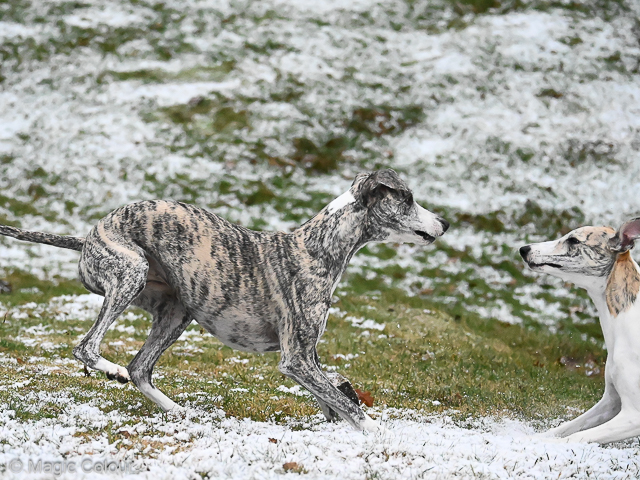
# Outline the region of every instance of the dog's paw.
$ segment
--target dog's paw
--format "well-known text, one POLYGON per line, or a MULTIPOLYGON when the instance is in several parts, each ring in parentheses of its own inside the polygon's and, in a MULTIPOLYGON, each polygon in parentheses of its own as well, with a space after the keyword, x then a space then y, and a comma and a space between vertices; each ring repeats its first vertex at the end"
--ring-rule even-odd
POLYGON ((532 437, 530 438, 545 440, 557 438, 561 438, 552 430, 546 430, 548 431, 537 432, 529 436, 532 437))
POLYGON ((532 438, 538 440, 545 443, 554 443, 561 444, 568 443, 568 437, 546 436, 537 436, 535 435, 530 438, 532 438))
POLYGON ((598 443, 597 440, 592 439, 585 435, 581 432, 578 432, 561 439, 564 443, 598 443))
POLYGON ((122 367, 118 367, 115 372, 111 371, 105 372, 106 375, 109 380, 117 380, 119 383, 124 384, 128 383, 130 381, 130 377, 128 372, 126 368, 122 367))
POLYGON ((165 412, 168 417, 172 419, 183 420, 187 417, 188 410, 186 407, 173 403, 173 406, 165 412))
POLYGON ((365 420, 360 425, 363 431, 365 431, 379 435, 383 435, 390 434, 390 431, 381 423, 372 419, 370 416, 366 416, 365 420))

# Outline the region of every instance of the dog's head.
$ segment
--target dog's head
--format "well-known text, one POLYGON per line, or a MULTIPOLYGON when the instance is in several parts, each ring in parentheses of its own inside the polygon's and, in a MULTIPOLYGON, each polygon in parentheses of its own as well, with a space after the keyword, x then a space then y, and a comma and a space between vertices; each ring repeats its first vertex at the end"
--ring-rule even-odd
POLYGON ((535 271, 548 273, 585 288, 600 284, 606 285, 608 277, 620 255, 626 253, 634 246, 634 242, 640 235, 640 216, 627 222, 616 232, 612 227, 583 227, 576 229, 557 240, 527 245, 520 248, 520 254, 529 267, 535 271))
POLYGON ((402 181, 394 170, 388 169, 369 173, 362 173, 357 175, 348 193, 352 196, 353 200, 365 208, 367 212, 366 228, 368 236, 372 241, 402 243, 413 243, 423 245, 430 244, 445 233, 449 227, 449 223, 441 217, 423 208, 415 202, 411 191, 404 181, 402 181))

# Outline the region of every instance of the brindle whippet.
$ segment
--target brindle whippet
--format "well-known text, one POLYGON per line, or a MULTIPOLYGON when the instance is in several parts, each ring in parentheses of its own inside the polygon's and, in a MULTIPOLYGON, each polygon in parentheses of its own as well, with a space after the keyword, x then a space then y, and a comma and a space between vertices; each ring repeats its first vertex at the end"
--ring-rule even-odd
POLYGON ((332 295, 348 263, 357 250, 370 242, 405 242, 428 245, 447 230, 449 223, 418 205, 413 198, 412 192, 392 169, 357 175, 350 189, 321 210, 317 215, 290 234, 257 232, 232 224, 216 215, 194 206, 174 201, 143 201, 118 208, 99 221, 86 238, 60 236, 0 226, 0 234, 24 240, 80 251, 79 272, 81 281, 89 291, 106 297, 95 323, 72 353, 88 367, 105 372, 109 378, 124 382, 131 380, 145 396, 167 411, 178 406, 152 384, 152 371, 161 354, 174 343, 193 319, 231 348, 254 352, 281 351, 279 370, 299 383, 314 395, 327 419, 331 421, 342 417, 359 429, 377 430, 380 426, 361 410, 349 384, 335 385, 320 368, 316 346, 325 329, 332 295), (154 316, 148 339, 126 368, 110 362, 100 355, 100 344, 108 328, 129 305, 141 307, 154 316))

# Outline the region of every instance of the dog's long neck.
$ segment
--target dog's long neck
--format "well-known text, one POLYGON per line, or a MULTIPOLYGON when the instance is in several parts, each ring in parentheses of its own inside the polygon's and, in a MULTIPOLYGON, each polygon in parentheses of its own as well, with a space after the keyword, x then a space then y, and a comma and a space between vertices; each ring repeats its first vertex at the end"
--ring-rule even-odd
POLYGON ((605 291, 605 296, 608 309, 610 314, 614 317, 630 309, 637 299, 638 293, 640 289, 640 272, 637 264, 633 259, 628 251, 618 255, 608 279, 605 291))
POLYGON ((352 257, 369 240, 366 236, 365 220, 367 211, 362 205, 358 204, 348 191, 343 196, 339 197, 293 233, 302 242, 311 256, 321 262, 328 271, 334 282, 338 281, 352 257))
POLYGON ((640 270, 637 263, 633 259, 629 252, 619 254, 608 276, 605 281, 598 282, 586 288, 597 309, 605 338, 612 336, 611 331, 617 318, 626 314, 639 301, 638 296, 640 289, 640 270))

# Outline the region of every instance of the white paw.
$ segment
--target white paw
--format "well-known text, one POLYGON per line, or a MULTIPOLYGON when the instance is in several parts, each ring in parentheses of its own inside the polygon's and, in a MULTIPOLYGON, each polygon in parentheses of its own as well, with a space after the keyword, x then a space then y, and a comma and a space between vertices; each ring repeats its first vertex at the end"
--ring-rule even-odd
POLYGON ((594 440, 590 439, 579 433, 575 433, 575 434, 570 435, 561 439, 562 440, 566 443, 584 443, 597 442, 594 440))
POLYGON ((128 372, 126 368, 115 365, 113 366, 116 368, 105 371, 107 378, 111 380, 116 380, 121 383, 124 384, 130 381, 130 377, 128 372))
POLYGON ((538 437, 539 439, 544 441, 546 443, 556 443, 560 444, 561 443, 563 444, 568 443, 568 437, 565 437, 550 436, 546 437, 538 437))
POLYGON ((532 438, 541 439, 546 439, 544 440, 550 439, 559 438, 557 434, 555 433, 553 429, 545 431, 535 433, 531 435, 532 438))
POLYGON ((187 408, 177 404, 171 401, 172 405, 168 405, 169 408, 165 409, 166 414, 171 418, 182 419, 186 418, 187 413, 188 409, 187 408))
POLYGON ((131 380, 128 371, 125 367, 121 367, 119 366, 117 370, 118 376, 129 381, 131 380))
POLYGON ((382 435, 383 434, 390 434, 391 432, 382 424, 374 420, 367 415, 364 421, 360 426, 364 430, 376 434, 382 435))

